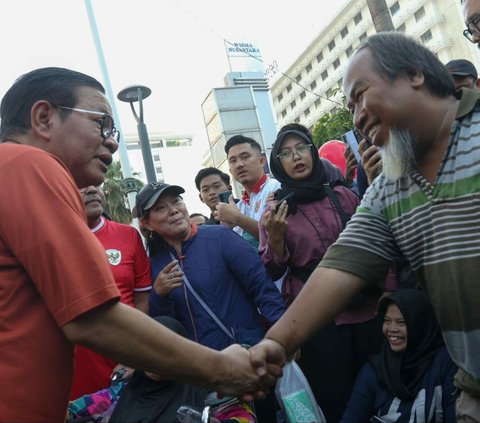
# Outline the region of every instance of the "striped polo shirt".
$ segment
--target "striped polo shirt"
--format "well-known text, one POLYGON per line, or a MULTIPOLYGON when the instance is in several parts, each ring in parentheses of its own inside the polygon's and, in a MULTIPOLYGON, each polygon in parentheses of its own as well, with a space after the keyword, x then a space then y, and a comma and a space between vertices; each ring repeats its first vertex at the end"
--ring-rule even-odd
POLYGON ((462 91, 457 116, 452 126, 449 142, 434 185, 429 182, 416 170, 392 183, 381 174, 368 189, 356 213, 336 243, 328 250, 319 266, 339 269, 355 274, 366 280, 383 281, 390 263, 399 251, 409 260, 421 285, 428 293, 441 326, 449 353, 457 365, 477 380, 474 385, 479 394, 480 366, 480 104, 476 92, 469 90, 462 91))

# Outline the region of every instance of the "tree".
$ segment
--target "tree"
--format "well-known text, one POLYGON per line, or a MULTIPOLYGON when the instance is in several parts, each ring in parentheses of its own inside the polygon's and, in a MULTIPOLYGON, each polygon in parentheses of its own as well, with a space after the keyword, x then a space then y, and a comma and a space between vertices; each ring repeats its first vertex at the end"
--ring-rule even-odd
MULTIPOLYGON (((106 200, 105 212, 115 221, 122 223, 130 224, 132 220, 131 212, 128 207, 127 193, 122 170, 121 169, 121 165, 119 161, 114 161, 110 166, 105 176, 105 180, 103 190, 105 194, 106 200)), ((138 179, 135 179, 135 185, 138 191, 144 186, 143 182, 138 179)))
POLYGON ((376 32, 389 31, 395 31, 391 18, 389 10, 385 0, 367 0, 367 4, 369 9, 376 32))
POLYGON ((353 129, 352 117, 348 109, 341 107, 329 113, 325 113, 317 122, 314 126, 312 132, 313 140, 317 148, 324 144, 326 142, 332 140, 341 140, 341 135, 353 129))

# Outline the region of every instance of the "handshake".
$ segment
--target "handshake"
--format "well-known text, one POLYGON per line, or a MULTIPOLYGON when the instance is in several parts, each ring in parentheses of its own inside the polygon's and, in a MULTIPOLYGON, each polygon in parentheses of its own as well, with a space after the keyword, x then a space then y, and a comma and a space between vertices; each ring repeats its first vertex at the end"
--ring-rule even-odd
POLYGON ((261 342, 247 350, 238 344, 232 345, 222 351, 221 352, 229 367, 226 372, 222 371, 223 374, 218 376, 218 380, 214 380, 214 387, 219 396, 236 396, 245 401, 251 401, 265 398, 267 394, 275 384, 278 377, 282 376, 282 368, 287 360, 287 353, 285 347, 276 341, 265 338, 261 342))

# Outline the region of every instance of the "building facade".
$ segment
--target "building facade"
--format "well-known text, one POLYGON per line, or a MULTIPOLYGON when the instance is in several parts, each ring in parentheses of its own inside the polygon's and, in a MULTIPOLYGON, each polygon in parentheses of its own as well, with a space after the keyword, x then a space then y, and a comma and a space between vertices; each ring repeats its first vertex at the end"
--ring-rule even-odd
POLYGON ((247 42, 226 43, 227 57, 231 71, 224 77, 225 87, 212 89, 201 105, 209 146, 208 150, 204 155, 203 167, 214 166, 228 173, 228 166, 224 149, 226 141, 234 135, 241 134, 255 139, 260 145, 268 157, 272 144, 275 140, 277 127, 268 82, 264 72, 264 66, 261 54, 255 43, 247 42))
MULTIPOLYGON (((271 95, 279 127, 289 123, 296 122, 312 128, 323 114, 343 105, 342 80, 345 68, 349 57, 362 40, 376 32, 365 0, 351 0, 345 6, 319 34, 307 48, 283 74, 271 86, 271 95)), ((410 35, 421 42, 436 54, 443 63, 461 58, 470 60, 480 70, 480 51, 461 34, 465 28, 460 1, 456 0, 387 0, 394 27, 398 30, 410 35)))

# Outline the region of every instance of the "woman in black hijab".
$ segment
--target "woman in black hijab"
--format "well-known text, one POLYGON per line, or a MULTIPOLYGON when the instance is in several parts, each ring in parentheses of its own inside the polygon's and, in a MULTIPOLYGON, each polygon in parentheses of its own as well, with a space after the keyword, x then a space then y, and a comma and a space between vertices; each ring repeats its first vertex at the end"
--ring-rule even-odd
POLYGON ((428 298, 423 292, 415 289, 401 289, 391 295, 383 298, 379 305, 379 314, 383 320, 384 341, 381 352, 373 357, 364 367, 358 377, 346 410, 342 419, 343 423, 382 421, 409 422, 455 422, 455 402, 457 393, 453 383, 453 378, 457 368, 451 360, 445 347, 439 326, 428 298))
MULTIPOLYGON (((268 205, 262 217, 259 229, 260 248, 259 252, 270 276, 275 280, 284 275, 282 291, 287 307, 293 302, 311 273, 319 263, 326 251, 336 240, 359 203, 357 195, 344 185, 340 170, 327 160, 319 158, 317 149, 307 128, 299 124, 290 124, 281 128, 273 145, 270 160, 270 168, 273 175, 281 184, 281 189, 275 193, 276 206, 268 205)), ((370 328, 374 319, 378 296, 372 296, 367 303, 362 300, 355 309, 341 314, 338 318, 316 334, 303 346, 299 363, 327 420, 331 422, 338 422, 345 408, 357 373, 370 354, 378 351, 381 339, 374 328, 370 328), (371 342, 376 335, 379 342, 371 342)))

